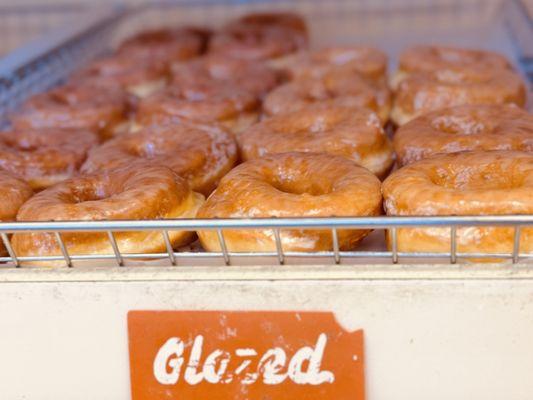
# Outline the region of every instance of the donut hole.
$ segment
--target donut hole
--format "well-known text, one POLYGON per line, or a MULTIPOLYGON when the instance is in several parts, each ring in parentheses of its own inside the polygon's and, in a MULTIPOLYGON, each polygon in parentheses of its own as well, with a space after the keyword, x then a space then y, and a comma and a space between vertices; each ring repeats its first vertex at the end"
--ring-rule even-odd
POLYGON ((487 128, 483 122, 470 116, 441 116, 434 118, 431 122, 432 127, 438 131, 445 133, 451 134, 472 135, 486 132, 487 128))
POLYGON ((112 193, 109 192, 108 188, 106 188, 102 185, 91 185, 77 186, 72 188, 68 199, 66 199, 68 203, 79 204, 87 202, 98 201, 104 200, 111 197, 112 193))
POLYGON ((475 168, 456 169, 452 166, 442 167, 437 167, 431 177, 431 181, 436 185, 449 189, 460 190, 509 190, 523 186, 524 178, 506 169, 502 169, 501 166, 493 164, 479 166, 475 168))
POLYGON ((332 190, 331 184, 326 182, 303 179, 297 179, 294 177, 290 177, 293 179, 283 179, 275 178, 269 183, 277 190, 284 193, 296 195, 302 195, 319 196, 329 194, 332 190))

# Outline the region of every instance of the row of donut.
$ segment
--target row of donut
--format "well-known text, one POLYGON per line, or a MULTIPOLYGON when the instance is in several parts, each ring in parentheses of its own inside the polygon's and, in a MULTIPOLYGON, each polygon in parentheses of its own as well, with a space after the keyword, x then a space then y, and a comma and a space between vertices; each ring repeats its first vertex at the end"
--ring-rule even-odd
MULTIPOLYGON (((387 215, 438 215, 533 214, 533 154, 519 151, 478 151, 439 155, 416 162, 393 172, 382 184, 374 174, 347 158, 324 153, 296 152, 274 154, 242 163, 227 174, 206 201, 202 195, 191 190, 186 181, 169 168, 158 164, 144 162, 120 167, 62 182, 31 197, 31 189, 22 181, 0 174, 1 185, 11 190, 11 205, 16 201, 25 202, 18 212, 17 220, 99 220, 183 218, 227 218, 365 216, 381 215, 384 206, 387 215)), ((474 254, 509 254, 513 251, 514 229, 510 227, 469 227, 457 229, 457 252, 474 254)), ((450 248, 450 228, 402 228, 397 231, 397 249, 402 252, 448 252, 450 248)), ((276 251, 276 235, 272 229, 249 229, 245 230, 224 230, 226 250, 234 252, 276 251)), ((283 251, 316 251, 333 250, 333 236, 330 230, 284 229, 279 233, 283 251)), ((18 256, 62 256, 62 250, 56 236, 47 232, 15 233, 12 239, 12 246, 18 256)), ((113 246, 104 232, 66 232, 61 235, 69 255, 113 254, 113 246)), ((166 251, 166 242, 161 232, 116 232, 114 237, 121 252, 148 254, 166 251)), ((352 250, 371 230, 340 229, 337 233, 340 250, 352 250)), ((220 238, 216 231, 196 231, 206 251, 221 251, 220 238)), ((174 249, 195 241, 194 232, 170 231, 167 236, 174 249)), ((527 254, 533 252, 533 229, 523 227, 520 238, 520 251, 527 254)), ((62 262, 31 262, 27 265, 63 265, 62 262)))

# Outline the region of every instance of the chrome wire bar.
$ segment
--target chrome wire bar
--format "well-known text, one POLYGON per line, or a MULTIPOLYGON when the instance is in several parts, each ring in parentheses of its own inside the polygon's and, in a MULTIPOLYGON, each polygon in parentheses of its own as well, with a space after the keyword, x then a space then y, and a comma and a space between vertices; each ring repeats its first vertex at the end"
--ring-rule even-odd
POLYGON ((398 255, 397 236, 397 228, 393 226, 390 230, 391 240, 392 257, 392 261, 394 264, 398 263, 398 255))
POLYGON ((118 266, 123 266, 124 264, 123 258, 120 252, 118 245, 114 236, 113 232, 109 231, 108 232, 108 238, 113 250, 115 257, 118 266))
POLYGON ((188 230, 247 229, 330 229, 334 228, 341 229, 386 229, 406 227, 463 227, 490 226, 494 227, 503 226, 533 226, 533 215, 519 215, 505 216, 447 216, 437 217, 433 216, 413 217, 391 217, 387 216, 375 217, 339 217, 317 218, 286 218, 256 219, 176 219, 152 220, 81 221, 20 222, 0 222, 0 231, 7 233, 45 231, 65 231, 76 232, 99 231, 130 231, 167 230, 188 230))
POLYGON ((176 264, 176 260, 169 236, 168 231, 164 230, 162 232, 166 247, 168 255, 171 265, 175 266, 176 264))
POLYGON ((334 256, 334 260, 336 264, 340 264, 340 253, 339 248, 338 233, 336 228, 332 228, 332 240, 334 256))
POLYGON ((227 247, 223 233, 221 229, 217 229, 217 234, 219 242, 222 252, 225 264, 230 266, 230 259, 228 254, 227 247))
POLYGON ((513 248, 512 261, 515 265, 517 263, 519 259, 520 241, 521 234, 521 230, 519 225, 515 226, 513 242, 513 248))
POLYGON ((450 229, 450 263, 454 265, 457 261, 457 228, 453 225, 450 229))
POLYGON ((279 264, 283 265, 285 261, 285 259, 282 246, 280 231, 279 229, 275 229, 273 230, 276 244, 277 255, 279 264))
POLYGON ((72 267, 72 262, 68 252, 65 244, 61 236, 60 232, 55 232, 55 236, 61 251, 67 267, 72 267))

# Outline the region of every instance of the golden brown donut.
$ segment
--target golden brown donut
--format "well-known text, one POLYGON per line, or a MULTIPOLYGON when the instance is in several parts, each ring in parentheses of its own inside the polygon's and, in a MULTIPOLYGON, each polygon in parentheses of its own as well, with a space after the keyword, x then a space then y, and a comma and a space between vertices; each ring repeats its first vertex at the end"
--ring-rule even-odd
POLYGON ((465 105, 439 110, 416 118, 399 128, 394 135, 393 143, 399 165, 405 165, 439 153, 451 153, 475 150, 510 150, 533 151, 533 115, 513 105, 465 105))
POLYGON ((101 87, 110 87, 117 86, 138 97, 145 97, 161 89, 166 85, 169 75, 169 66, 163 63, 158 63, 145 59, 138 60, 127 55, 122 54, 102 58, 90 63, 87 67, 77 72, 70 78, 70 82, 74 84, 80 83, 88 85, 95 85, 101 87))
MULTIPOLYGON (((199 207, 204 201, 203 196, 190 190, 186 181, 164 166, 155 166, 139 163, 90 175, 76 177, 53 186, 37 194, 20 208, 17 217, 17 221, 50 221, 139 220, 179 218, 194 218, 199 207)), ((52 256, 63 255, 53 233, 46 232, 16 233, 12 239, 13 248, 18 256, 52 256)), ((97 254, 113 254, 113 249, 105 232, 66 232, 61 235, 70 255, 97 254)), ((114 233, 119 248, 122 253, 152 253, 166 251, 164 239, 160 231, 136 231, 114 233)), ((188 243, 193 237, 192 232, 168 231, 171 243, 175 247, 188 243)), ((60 261, 27 263, 31 265, 60 266, 65 264, 60 261)))
POLYGON ((111 137, 123 122, 127 111, 128 99, 124 92, 115 88, 104 89, 92 85, 78 84, 68 84, 31 97, 19 110, 10 116, 10 121, 15 129, 63 128, 70 129, 88 129, 97 132, 104 138, 111 137))
MULTIPOLYGON (((31 187, 24 181, 13 175, 9 172, 0 169, 0 221, 5 222, 14 221, 17 213, 19 209, 33 194, 31 187)), ((0 256, 6 255, 6 250, 3 241, 0 241, 0 256)))
POLYGON ((379 119, 375 113, 363 108, 331 107, 313 106, 298 111, 268 118, 260 122, 238 135, 238 140, 241 156, 245 160, 258 158, 270 153, 281 153, 289 151, 330 153, 351 159, 380 177, 384 177, 391 167, 394 161, 392 146, 383 129, 379 119))
MULTIPOLYGON (((515 151, 478 151, 439 155, 419 161, 404 167, 391 174, 383 184, 384 207, 388 215, 412 216, 475 215, 508 215, 533 213, 533 154, 515 151)), ((465 227, 457 229, 457 251, 461 253, 511 253, 513 248, 514 227, 465 227)), ((450 252, 450 228, 398 228, 397 236, 398 252, 450 252)), ((533 253, 533 228, 522 228, 520 247, 521 253, 533 253)))
POLYGON ((385 85, 372 82, 352 73, 342 73, 333 71, 320 78, 300 79, 282 85, 270 92, 265 99, 263 106, 264 113, 269 116, 291 112, 303 109, 315 104, 358 108, 365 107, 376 112, 384 125, 388 119, 391 103, 390 93, 385 85))
POLYGON ((203 52, 205 48, 210 32, 202 28, 186 27, 184 28, 167 28, 144 31, 136 35, 125 40, 118 48, 117 53, 121 56, 139 61, 145 60, 153 63, 168 64, 177 61, 185 61, 197 56, 203 52))
POLYGON ((391 85, 395 90, 401 81, 411 74, 416 73, 430 73, 439 70, 448 70, 457 72, 461 72, 471 69, 475 71, 481 66, 494 69, 512 69, 511 65, 505 57, 497 53, 488 51, 445 46, 435 46, 423 45, 409 48, 403 51, 400 56, 398 70, 393 76, 391 80, 391 85))
POLYGON ((293 30, 307 36, 307 26, 303 18, 297 14, 285 12, 262 12, 258 13, 253 13, 247 14, 238 19, 236 22, 248 25, 271 27, 275 26, 293 30))
POLYGON ((441 70, 431 73, 422 73, 412 74, 401 82, 396 92, 391 118, 396 125, 400 126, 416 117, 438 109, 462 105, 485 104, 506 104, 511 103, 523 107, 526 101, 526 90, 525 85, 519 75, 509 70, 496 69, 492 68, 479 67, 461 71, 441 70))
POLYGON ((379 50, 371 47, 363 46, 345 46, 343 47, 331 47, 313 51, 303 51, 283 57, 272 62, 271 65, 278 70, 281 70, 287 78, 291 80, 301 78, 319 78, 333 71, 347 71, 358 74, 365 78, 373 81, 386 83, 387 61, 387 56, 379 50))
POLYGON ((257 98, 261 98, 278 84, 278 77, 276 73, 261 62, 235 59, 213 55, 209 55, 186 63, 179 63, 174 65, 172 69, 172 76, 171 85, 192 90, 196 88, 201 91, 204 86, 208 86, 212 83, 223 83, 247 90, 257 98))
POLYGON ((259 98, 246 89, 240 88, 232 83, 221 81, 205 80, 199 82, 191 80, 190 85, 173 85, 162 91, 156 93, 140 100, 137 106, 135 123, 137 128, 157 124, 165 124, 177 119, 186 119, 202 123, 219 123, 233 132, 240 132, 258 120, 258 108, 260 104, 259 98))
POLYGON ((151 126, 134 133, 121 135, 92 150, 81 170, 86 173, 108 169, 142 160, 155 164, 165 165, 182 177, 186 179, 193 190, 207 195, 212 192, 220 180, 237 162, 237 148, 233 135, 221 127, 212 125, 208 126, 183 121, 176 124, 151 126))
POLYGON ((27 181, 34 190, 40 190, 71 177, 76 173, 81 165, 85 160, 88 151, 99 143, 99 137, 91 131, 83 130, 49 129, 8 131, 0 132, 0 167, 11 172, 27 181))
POLYGON ((306 48, 308 39, 305 23, 299 16, 291 14, 255 14, 244 17, 229 24, 213 36, 209 49, 211 53, 222 54, 229 57, 253 60, 264 60, 273 59, 306 48))
MULTIPOLYGON (((198 218, 233 218, 351 216, 361 216, 378 215, 381 210, 380 182, 372 173, 345 158, 322 153, 303 153, 294 152, 267 156, 263 158, 249 161, 238 166, 222 179, 219 186, 199 210, 198 218)), ((246 230, 224 230, 224 236, 228 250, 236 252, 261 251, 276 251, 275 237, 272 230, 246 230)), ((284 251, 323 251, 332 249, 331 230, 281 230, 281 243, 284 251)), ((367 234, 369 230, 340 230, 338 233, 340 249, 350 249, 367 234)), ((209 251, 221 251, 216 231, 198 231, 203 248, 209 251)))

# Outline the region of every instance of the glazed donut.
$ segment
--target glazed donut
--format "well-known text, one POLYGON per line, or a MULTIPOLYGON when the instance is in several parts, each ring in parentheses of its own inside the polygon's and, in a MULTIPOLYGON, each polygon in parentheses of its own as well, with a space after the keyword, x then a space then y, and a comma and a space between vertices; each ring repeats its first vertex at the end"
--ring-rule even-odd
POLYGON ((117 86, 138 97, 145 97, 163 88, 167 83, 169 74, 169 70, 168 66, 162 63, 157 63, 146 60, 137 60, 124 55, 114 55, 108 57, 99 59, 89 64, 87 67, 76 73, 70 78, 70 82, 74 84, 78 83, 95 85, 101 87, 110 87, 117 86))
MULTIPOLYGON (((37 194, 21 207, 17 216, 18 221, 134 220, 178 218, 194 218, 199 207, 204 201, 203 196, 190 190, 186 181, 164 166, 152 166, 139 163, 90 175, 76 177, 53 186, 37 194)), ((16 233, 12 240, 13 248, 18 256, 57 256, 62 254, 54 234, 49 232, 16 233)), ((66 232, 61 235, 69 255, 104 254, 113 254, 113 249, 105 232, 66 232)), ((114 235, 121 253, 150 253, 166 251, 165 241, 160 231, 136 231, 134 232, 117 232, 114 235)), ((168 231, 171 243, 175 247, 191 242, 194 236, 191 232, 168 231)), ((31 265, 60 266, 65 264, 60 261, 27 263, 31 265)))
MULTIPOLYGON (((0 186, 3 190, 0 190, 0 221, 5 222, 14 221, 17 213, 19 209, 33 194, 31 187, 24 181, 13 175, 9 172, 0 169, 0 186)), ((6 250, 3 241, 0 241, 0 255, 6 255, 6 250)))
POLYGON ((119 136, 90 151, 89 156, 80 171, 88 173, 133 163, 143 159, 151 164, 159 164, 167 166, 180 176, 186 179, 193 190, 208 195, 212 192, 220 180, 237 162, 237 147, 233 135, 219 126, 208 126, 183 121, 179 123, 168 125, 155 125, 136 132, 119 136))
POLYGON ((211 55, 186 63, 179 63, 174 65, 172 69, 172 76, 171 85, 192 90, 196 87, 201 89, 203 86, 207 86, 212 82, 222 82, 248 91, 258 98, 261 98, 278 84, 278 77, 276 73, 261 62, 235 59, 211 55))
POLYGON ((512 69, 511 65, 505 57, 497 53, 486 51, 444 46, 432 46, 425 45, 421 46, 414 46, 403 51, 400 56, 398 70, 393 76, 391 80, 391 88, 396 89, 401 81, 411 74, 416 73, 430 73, 439 70, 448 70, 457 72, 461 72, 471 69, 475 71, 481 66, 494 69, 512 69))
POLYGON ((184 61, 195 57, 202 53, 205 49, 210 32, 201 28, 185 28, 149 30, 142 32, 124 41, 118 48, 117 53, 121 56, 138 61, 148 61, 152 63, 167 64, 178 61, 184 61))
MULTIPOLYGON (((384 207, 388 215, 413 216, 430 215, 434 216, 449 215, 508 215, 533 213, 533 154, 524 152, 510 151, 469 152, 439 155, 416 162, 400 169, 389 176, 383 184, 384 207)), ((461 253, 510 253, 513 249, 514 227, 464 227, 457 229, 457 251, 461 253)), ((450 252, 450 228, 402 228, 397 230, 397 244, 399 252, 450 252)), ((520 248, 521 253, 533 253, 533 228, 522 228, 520 248)))
MULTIPOLYGON (((378 215, 381 210, 380 182, 372 173, 345 158, 322 153, 301 153, 295 152, 272 155, 242 163, 222 179, 219 186, 200 209, 197 218, 233 218, 351 216, 363 216, 378 215)), ((273 231, 268 229, 258 230, 224 230, 224 237, 228 251, 238 252, 259 251, 276 251, 276 246, 273 231)), ((281 243, 284 251, 324 251, 332 249, 331 230, 281 230, 281 243)), ((340 249, 352 249, 356 243, 368 234, 369 230, 339 230, 338 234, 340 249)), ((216 231, 198 231, 202 246, 208 251, 221 251, 216 231)))
POLYGON ((263 111, 268 116, 291 112, 304 109, 314 104, 359 108, 363 107, 368 108, 376 112, 384 125, 388 119, 391 103, 390 93, 384 84, 376 84, 351 73, 341 73, 333 71, 320 78, 306 79, 299 79, 280 86, 268 94, 263 105, 263 111))
POLYGON ((283 57, 272 62, 271 65, 276 69, 282 71, 286 78, 291 80, 302 78, 319 78, 333 71, 347 71, 352 73, 356 73, 367 79, 377 82, 386 83, 387 61, 387 56, 379 50, 371 47, 361 46, 346 46, 344 47, 332 47, 314 51, 303 51, 283 57))
POLYGON ((289 151, 308 152, 323 152, 345 157, 351 159, 380 177, 384 177, 391 167, 394 161, 392 146, 383 129, 377 116, 374 112, 363 108, 355 109, 344 107, 329 107, 313 106, 298 111, 268 118, 260 122, 238 135, 238 140, 241 156, 245 160, 258 158, 270 153, 281 153, 289 151))
POLYGON ((243 18, 229 24, 213 36, 209 47, 210 52, 234 58, 254 60, 265 60, 272 59, 286 55, 307 47, 307 31, 304 22, 297 16, 290 14, 255 14, 243 18))
POLYGON ((123 91, 113 88, 104 89, 90 85, 78 84, 68 84, 41 94, 34 95, 22 106, 20 110, 10 116, 10 121, 13 127, 19 130, 48 128, 83 129, 92 130, 99 133, 103 139, 113 136, 123 122, 127 111, 128 99, 123 91))
POLYGON ((192 81, 190 85, 173 85, 162 91, 156 93, 140 100, 137 107, 134 131, 141 127, 156 124, 166 124, 177 119, 186 119, 202 123, 219 123, 233 132, 239 132, 245 129, 257 121, 260 102, 257 96, 245 89, 240 88, 229 82, 208 80, 202 82, 192 81))
POLYGON ((405 165, 439 153, 450 153, 475 150, 510 150, 533 151, 533 115, 513 105, 466 105, 440 110, 418 117, 399 128, 394 135, 393 143, 399 165, 405 165))
POLYGON ((235 22, 248 25, 270 27, 275 26, 300 32, 303 35, 307 36, 307 27, 303 18, 296 14, 283 12, 265 12, 261 13, 253 13, 242 16, 235 22))
POLYGON ((99 143, 99 137, 91 131, 83 130, 49 129, 10 131, 0 132, 0 167, 11 172, 27 181, 34 190, 40 190, 71 177, 76 173, 85 160, 88 150, 99 143))
POLYGON ((396 125, 400 126, 414 118, 428 112, 443 108, 462 105, 485 104, 501 104, 512 103, 524 107, 526 100, 526 90, 525 85, 520 76, 509 70, 480 67, 476 69, 471 69, 460 72, 453 72, 449 70, 441 70, 431 73, 421 73, 413 74, 401 82, 396 93, 391 118, 396 125))

